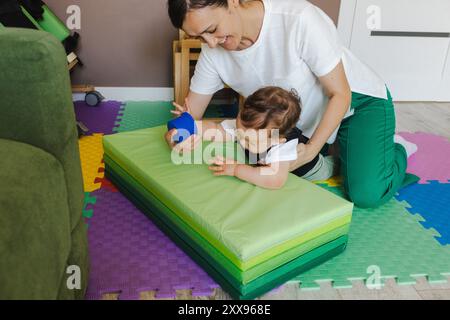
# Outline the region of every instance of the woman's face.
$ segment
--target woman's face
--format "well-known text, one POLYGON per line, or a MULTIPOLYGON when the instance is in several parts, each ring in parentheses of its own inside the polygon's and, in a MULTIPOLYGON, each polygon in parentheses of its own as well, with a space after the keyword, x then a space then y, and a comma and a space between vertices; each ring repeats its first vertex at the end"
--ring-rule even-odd
POLYGON ((183 29, 189 36, 198 38, 207 44, 210 48, 214 48, 220 46, 227 50, 239 50, 242 37, 242 24, 239 16, 237 12, 237 8, 239 5, 239 0, 228 0, 228 8, 222 7, 215 7, 211 6, 199 9, 192 10, 187 13, 185 20, 183 24, 183 29))

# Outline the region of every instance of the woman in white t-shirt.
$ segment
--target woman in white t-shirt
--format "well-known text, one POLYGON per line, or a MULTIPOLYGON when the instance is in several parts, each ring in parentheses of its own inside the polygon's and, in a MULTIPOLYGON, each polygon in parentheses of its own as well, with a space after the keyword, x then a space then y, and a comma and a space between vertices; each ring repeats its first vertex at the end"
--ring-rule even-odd
MULTIPOLYGON (((417 180, 417 177, 405 174, 408 154, 415 147, 407 142, 396 140, 405 146, 394 143, 395 117, 392 100, 389 91, 378 75, 354 56, 340 41, 334 23, 321 9, 304 0, 256 0, 252 1, 228 0, 168 0, 169 15, 173 25, 184 30, 189 36, 196 37, 204 42, 191 84, 188 99, 194 118, 201 119, 214 93, 223 88, 226 84, 245 97, 265 86, 277 86, 289 90, 293 87, 299 94, 303 104, 302 115, 297 126, 309 140, 307 144, 299 144, 297 148, 298 159, 292 166, 299 167, 315 158, 326 143, 332 143, 338 138, 340 148, 341 170, 344 180, 344 187, 350 199, 359 207, 375 207, 388 201, 401 186, 417 180)), ((199 139, 194 137, 174 146, 171 139, 174 132, 167 132, 166 139, 170 146, 182 151, 191 149, 199 139)))

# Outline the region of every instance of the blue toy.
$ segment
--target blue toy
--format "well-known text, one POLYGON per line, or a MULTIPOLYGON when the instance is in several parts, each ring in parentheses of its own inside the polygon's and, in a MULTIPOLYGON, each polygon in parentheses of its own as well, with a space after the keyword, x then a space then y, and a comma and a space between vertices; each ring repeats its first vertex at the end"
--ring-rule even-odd
POLYGON ((168 122, 167 126, 169 131, 173 129, 177 129, 177 134, 175 134, 173 138, 176 143, 180 143, 185 140, 192 135, 197 133, 197 129, 194 118, 187 112, 183 112, 181 116, 172 120, 168 122))

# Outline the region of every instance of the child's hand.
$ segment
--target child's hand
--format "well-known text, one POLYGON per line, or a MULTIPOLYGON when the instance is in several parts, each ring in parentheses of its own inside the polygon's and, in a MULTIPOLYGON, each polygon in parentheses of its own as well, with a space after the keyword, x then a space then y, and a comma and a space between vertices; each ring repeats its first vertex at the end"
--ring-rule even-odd
POLYGON ((209 170, 213 171, 215 176, 236 176, 236 170, 239 164, 234 160, 232 159, 225 159, 221 156, 217 156, 212 162, 213 166, 209 166, 209 170))
POLYGON ((176 115, 179 116, 183 113, 186 112, 190 113, 191 115, 191 109, 187 97, 185 100, 185 105, 183 106, 180 105, 175 102, 173 102, 173 106, 177 109, 175 110, 171 110, 171 113, 176 115))
POLYGON ((182 154, 190 152, 196 149, 201 145, 202 137, 198 135, 192 135, 185 140, 180 143, 176 143, 173 141, 173 137, 176 133, 176 129, 174 129, 174 130, 170 132, 170 139, 172 139, 170 145, 173 151, 177 152, 180 154, 182 154))

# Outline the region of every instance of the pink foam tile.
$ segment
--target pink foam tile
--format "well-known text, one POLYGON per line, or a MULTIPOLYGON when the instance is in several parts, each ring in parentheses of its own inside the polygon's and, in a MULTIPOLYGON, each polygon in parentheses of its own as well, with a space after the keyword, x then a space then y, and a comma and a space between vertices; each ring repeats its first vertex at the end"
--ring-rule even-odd
POLYGON ((408 141, 415 143, 418 147, 418 151, 409 158, 407 172, 417 175, 421 178, 419 183, 424 184, 428 183, 428 181, 433 180, 443 183, 450 183, 450 142, 447 138, 432 134, 426 133, 409 133, 401 132, 400 135, 408 141))

